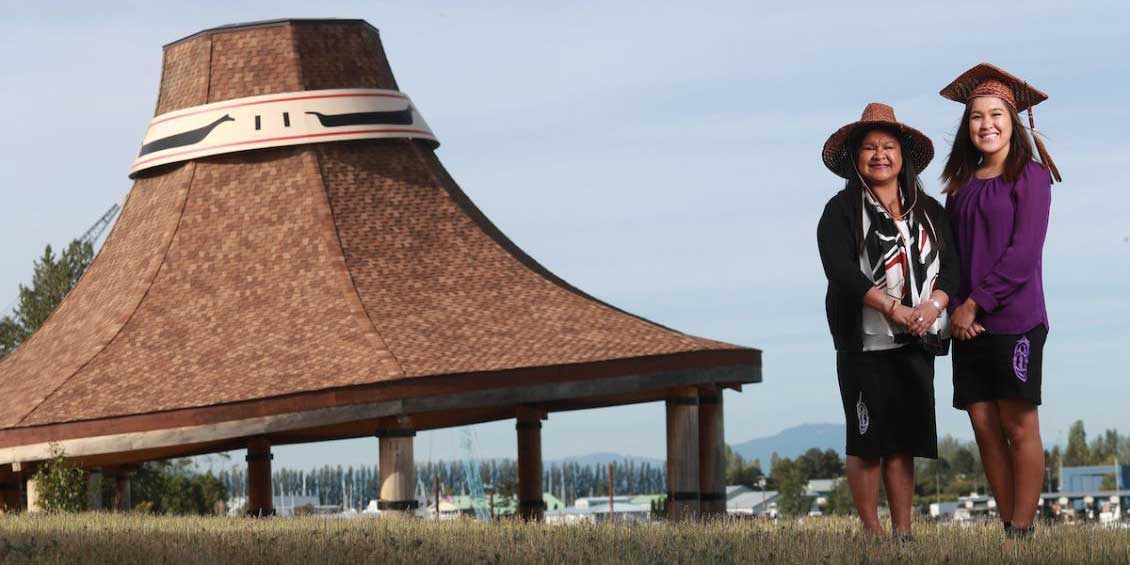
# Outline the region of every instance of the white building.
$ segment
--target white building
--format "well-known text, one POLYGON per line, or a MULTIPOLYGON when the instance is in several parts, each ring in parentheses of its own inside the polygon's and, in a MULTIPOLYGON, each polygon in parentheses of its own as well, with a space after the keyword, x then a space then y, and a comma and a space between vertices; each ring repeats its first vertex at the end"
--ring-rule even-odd
POLYGON ((734 516, 745 516, 758 517, 763 516, 776 517, 777 513, 776 500, 779 492, 775 491, 756 490, 740 485, 731 485, 726 487, 726 502, 727 514, 734 516))

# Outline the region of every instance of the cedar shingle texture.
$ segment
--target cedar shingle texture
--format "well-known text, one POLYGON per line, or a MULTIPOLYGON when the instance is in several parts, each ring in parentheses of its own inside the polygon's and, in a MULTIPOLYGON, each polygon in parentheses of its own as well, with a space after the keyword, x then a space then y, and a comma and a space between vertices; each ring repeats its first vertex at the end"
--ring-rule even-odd
MULTIPOLYGON (((759 352, 683 334, 621 311, 573 288, 533 261, 496 229, 467 198, 426 145, 408 139, 332 143, 244 152, 195 160, 137 179, 119 220, 89 271, 39 332, 0 364, 0 430, 204 407, 433 376, 477 373, 475 386, 489 387, 491 371, 725 350, 749 351, 748 365, 759 365, 759 352)), ((286 21, 266 25, 216 29, 166 46, 157 113, 240 97, 279 92, 333 88, 397 88, 375 29, 360 21, 319 22, 286 21)))

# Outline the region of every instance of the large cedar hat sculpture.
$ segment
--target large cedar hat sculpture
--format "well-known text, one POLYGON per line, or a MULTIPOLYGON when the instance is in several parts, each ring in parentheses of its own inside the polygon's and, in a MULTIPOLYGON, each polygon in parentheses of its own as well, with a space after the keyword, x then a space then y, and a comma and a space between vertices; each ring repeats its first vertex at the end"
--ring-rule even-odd
POLYGON ((53 441, 83 465, 106 465, 245 447, 251 437, 277 444, 366 436, 411 417, 414 430, 516 417, 515 409, 531 405, 545 412, 666 399, 677 387, 731 386, 760 381, 760 351, 687 335, 602 303, 547 271, 502 234, 473 204, 432 153, 437 143, 414 108, 332 114, 315 110, 278 120, 270 106, 324 95, 404 104, 375 28, 360 20, 284 20, 222 27, 201 32, 166 46, 155 118, 133 170, 134 183, 120 218, 88 272, 41 329, 0 364, 0 465, 46 459, 53 441), (197 150, 222 131, 292 128, 301 119, 310 122, 298 135, 271 135, 274 145, 235 140, 197 150), (174 132, 178 119, 187 125, 193 118, 208 122, 188 132, 174 132), (363 139, 357 139, 329 129, 344 125, 363 139))

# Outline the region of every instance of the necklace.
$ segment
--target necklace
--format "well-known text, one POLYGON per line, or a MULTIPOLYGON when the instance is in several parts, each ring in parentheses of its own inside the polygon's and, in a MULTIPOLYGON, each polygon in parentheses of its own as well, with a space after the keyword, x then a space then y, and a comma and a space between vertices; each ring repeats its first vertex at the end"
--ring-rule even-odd
MULTIPOLYGON (((918 194, 917 186, 915 187, 914 194, 914 198, 909 207, 905 208, 903 213, 899 215, 894 214, 878 197, 867 183, 853 163, 857 177, 865 188, 875 201, 879 203, 886 211, 891 218, 896 221, 900 221, 907 217, 916 205, 918 194)), ((896 186, 896 201, 902 193, 901 186, 896 186)))
MULTIPOLYGON (((890 217, 895 221, 900 221, 906 218, 913 209, 917 199, 917 190, 915 190, 914 199, 909 207, 905 207, 902 214, 897 214, 892 211, 892 206, 889 206, 881 200, 870 186, 860 177, 861 182, 873 199, 880 204, 890 217)), ((897 203, 902 192, 900 186, 894 202, 897 203)))

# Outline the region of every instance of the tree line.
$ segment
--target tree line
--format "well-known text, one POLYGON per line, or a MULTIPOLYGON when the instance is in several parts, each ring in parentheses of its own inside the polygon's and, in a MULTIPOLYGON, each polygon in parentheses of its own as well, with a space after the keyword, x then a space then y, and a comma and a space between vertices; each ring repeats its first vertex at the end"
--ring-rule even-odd
MULTIPOLYGON (((272 484, 276 497, 296 496, 317 497, 319 504, 362 510, 370 501, 379 498, 379 466, 356 466, 326 465, 314 470, 277 469, 272 474, 272 484)), ((571 506, 581 497, 608 496, 608 465, 598 464, 583 465, 573 460, 545 465, 542 480, 544 490, 571 506)), ((437 478, 442 496, 471 494, 463 463, 459 461, 440 461, 416 464, 418 495, 431 500, 437 478)), ((619 494, 638 494, 666 492, 665 471, 662 466, 630 460, 614 463, 614 491, 619 494)), ((494 493, 498 505, 517 500, 518 463, 512 459, 492 459, 478 462, 479 479, 486 490, 494 493)), ((233 497, 246 496, 246 469, 239 467, 220 469, 217 479, 233 497)))

